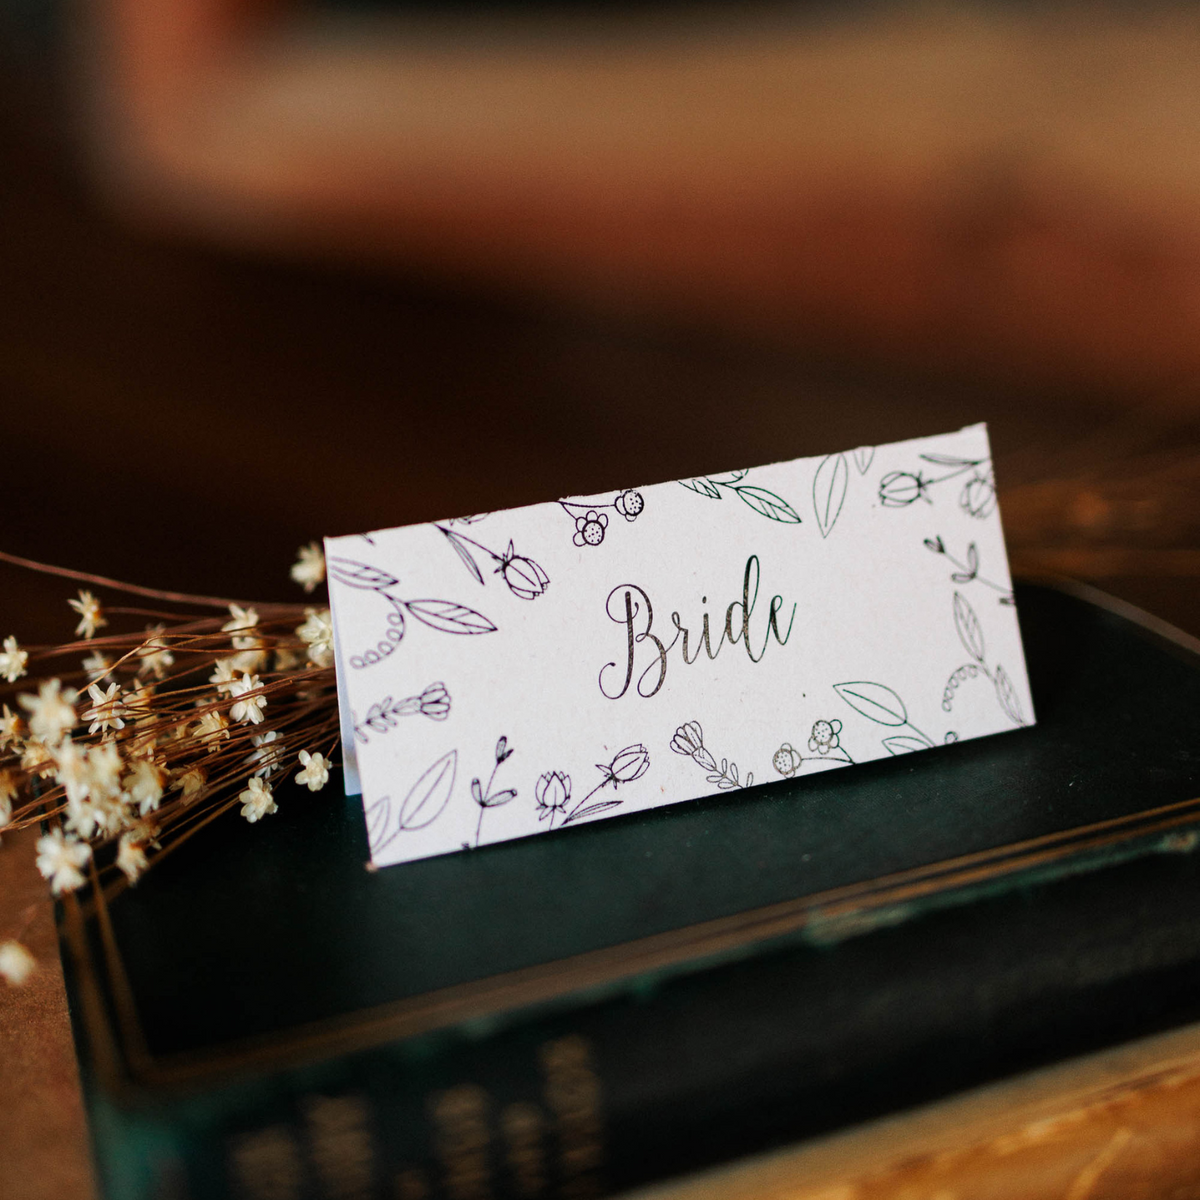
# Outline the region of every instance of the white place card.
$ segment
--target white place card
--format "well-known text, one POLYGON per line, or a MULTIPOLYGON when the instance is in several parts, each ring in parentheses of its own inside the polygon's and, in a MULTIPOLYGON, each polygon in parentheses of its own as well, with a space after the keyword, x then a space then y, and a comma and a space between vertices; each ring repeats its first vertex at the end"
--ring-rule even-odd
POLYGON ((360 775, 373 861, 381 866, 472 847, 1010 730, 1032 723, 1033 713, 1000 522, 986 428, 980 424, 951 434, 325 541, 347 764, 360 775))

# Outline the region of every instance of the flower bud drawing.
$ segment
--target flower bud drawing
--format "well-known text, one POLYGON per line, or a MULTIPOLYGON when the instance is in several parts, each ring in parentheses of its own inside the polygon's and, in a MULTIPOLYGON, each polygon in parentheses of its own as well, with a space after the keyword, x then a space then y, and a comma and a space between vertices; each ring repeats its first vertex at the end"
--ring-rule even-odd
POLYGON ((960 497, 960 507, 972 517, 983 519, 991 515, 996 506, 996 488, 990 475, 976 474, 966 482, 960 497))
POLYGON ((421 714, 435 720, 445 720, 449 714, 451 706, 451 698, 444 684, 440 682, 435 682, 424 689, 419 698, 419 709, 421 714))
POLYGON ((497 570, 512 593, 522 599, 534 600, 543 594, 549 582, 546 572, 534 561, 526 556, 516 555, 513 551, 513 544, 510 540, 508 548, 497 570))
POLYGON ((569 775, 559 771, 550 771, 541 775, 535 786, 535 795, 539 820, 549 818, 552 829, 556 814, 564 811, 571 796, 571 779, 569 775))
POLYGON ((640 778, 648 769, 650 761, 648 751, 644 745, 638 744, 623 749, 615 756, 607 769, 613 783, 628 783, 640 778))
POLYGON ((880 483, 879 497, 882 504, 888 507, 904 507, 913 503, 918 499, 925 499, 927 503, 931 503, 926 493, 928 482, 919 474, 903 471, 893 471, 883 477, 880 483))

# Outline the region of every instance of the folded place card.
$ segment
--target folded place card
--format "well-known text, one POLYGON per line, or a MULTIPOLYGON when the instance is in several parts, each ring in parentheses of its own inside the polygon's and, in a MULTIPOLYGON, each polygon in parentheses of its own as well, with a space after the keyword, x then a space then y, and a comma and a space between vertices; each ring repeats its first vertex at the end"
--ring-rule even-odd
POLYGON ((347 776, 361 781, 373 862, 383 866, 1017 728, 1032 723, 1033 713, 1000 522, 985 425, 946 435, 326 541, 347 776))

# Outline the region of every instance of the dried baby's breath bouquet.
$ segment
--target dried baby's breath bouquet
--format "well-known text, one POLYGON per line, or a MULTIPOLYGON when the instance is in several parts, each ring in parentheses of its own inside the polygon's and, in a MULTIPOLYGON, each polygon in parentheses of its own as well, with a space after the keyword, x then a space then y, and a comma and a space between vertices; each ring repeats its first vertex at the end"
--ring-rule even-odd
MULTIPOLYGON (((13 830, 44 822, 48 829, 37 841, 37 865, 55 896, 91 885, 111 894, 135 882, 151 863, 219 815, 235 807, 251 823, 277 812, 272 783, 286 772, 315 792, 326 785, 339 734, 329 608, 300 604, 256 604, 156 590, 57 568, 0 553, 0 561, 66 577, 86 586, 67 602, 76 614, 75 640, 56 646, 21 646, 14 636, 5 637, 0 652, 0 829, 13 830), (112 593, 121 593, 155 605, 101 603, 112 593)), ((315 542, 302 549, 290 574, 309 593, 325 582, 325 562, 315 542)), ((29 969, 20 945, 0 944, 0 974, 15 983, 29 969)))

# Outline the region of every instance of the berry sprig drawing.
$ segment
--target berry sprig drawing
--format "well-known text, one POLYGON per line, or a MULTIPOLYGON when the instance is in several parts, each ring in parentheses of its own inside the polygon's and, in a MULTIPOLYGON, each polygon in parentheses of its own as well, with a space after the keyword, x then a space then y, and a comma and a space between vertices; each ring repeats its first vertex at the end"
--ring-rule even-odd
POLYGON ((579 547, 597 547, 604 541, 609 525, 609 510, 620 515, 629 523, 634 522, 644 510, 645 501, 641 492, 631 489, 627 489, 617 494, 611 502, 592 500, 558 500, 559 505, 574 522, 575 528, 573 543, 579 547))
POLYGON ((344 558, 333 558, 329 564, 329 576, 343 585, 376 593, 392 610, 387 615, 388 630, 375 646, 347 660, 352 668, 359 669, 374 665, 393 653, 404 637, 407 629, 406 615, 436 631, 458 635, 476 635, 495 632, 498 627, 484 615, 455 601, 426 598, 407 600, 393 594, 392 589, 399 587, 399 580, 392 575, 368 564, 344 558))
POLYGON ((714 785, 721 791, 753 786, 753 774, 748 772, 744 780, 740 779, 738 765, 723 757, 718 765, 713 754, 704 746, 702 726, 696 721, 688 721, 678 727, 670 742, 671 749, 676 753, 690 758, 706 772, 706 781, 714 785))
POLYGON ((941 454, 920 454, 921 460, 941 470, 927 478, 921 468, 916 471, 892 471, 882 477, 879 488, 879 500, 884 507, 899 508, 908 506, 920 500, 933 504, 928 492, 931 488, 970 473, 959 494, 959 506, 967 514, 978 519, 985 519, 996 510, 996 492, 991 459, 986 457, 973 459, 941 454))
POLYGON ((814 723, 807 743, 809 754, 804 756, 789 743, 783 743, 773 756, 772 761, 774 768, 780 775, 790 778, 798 773, 805 762, 854 764, 854 760, 840 742, 842 721, 832 719, 818 719, 814 723))
POLYGON ((590 804, 592 797, 610 785, 615 790, 642 777, 650 767, 650 758, 646 747, 640 743, 625 747, 606 764, 595 764, 604 778, 572 806, 572 778, 565 772, 556 770, 543 773, 535 785, 535 793, 538 821, 549 820, 549 829, 554 829, 556 816, 560 828, 571 823, 616 808, 624 802, 619 799, 604 799, 590 804))
POLYGON ((481 585, 485 584, 485 578, 471 547, 489 557, 496 564, 493 573, 499 575, 512 593, 519 598, 529 600, 536 599, 543 595, 550 581, 546 573, 539 564, 530 558, 516 553, 513 540, 509 540, 506 550, 499 554, 476 540, 436 522, 434 527, 442 533, 470 573, 481 585))
POLYGON ((1011 588, 995 582, 980 574, 979 567, 979 555, 976 543, 972 541, 968 544, 965 563, 949 553, 940 535, 933 538, 924 539, 924 546, 933 553, 944 556, 957 569, 949 576, 953 582, 960 585, 977 582, 999 593, 998 602, 1003 605, 1013 606, 1015 602, 1011 588))
POLYGON ((759 515, 776 522, 791 524, 801 524, 801 517, 787 501, 767 489, 742 482, 749 473, 747 469, 722 474, 679 480, 680 485, 697 494, 713 500, 722 499, 725 492, 733 494, 759 515))
POLYGON ((956 669, 948 679, 943 694, 942 707, 947 713, 952 710, 956 691, 963 684, 982 675, 992 683, 998 703, 1007 717, 1020 727, 1026 723, 1020 700, 1010 677, 999 663, 990 668, 986 661, 986 645, 983 630, 975 611, 962 594, 956 591, 953 600, 954 623, 960 640, 972 660, 956 669))

